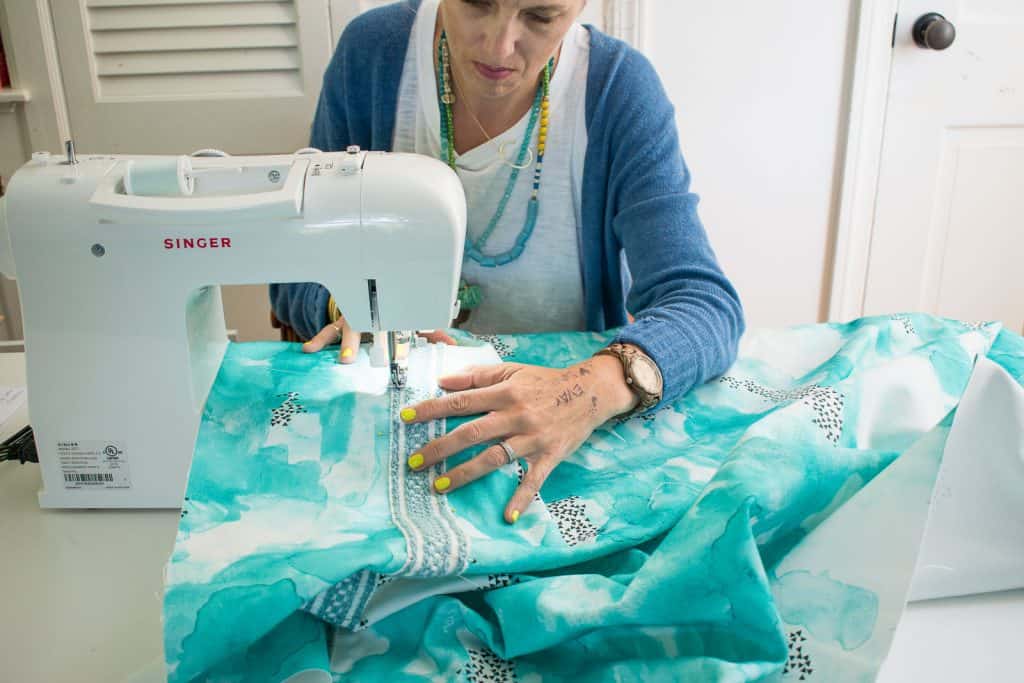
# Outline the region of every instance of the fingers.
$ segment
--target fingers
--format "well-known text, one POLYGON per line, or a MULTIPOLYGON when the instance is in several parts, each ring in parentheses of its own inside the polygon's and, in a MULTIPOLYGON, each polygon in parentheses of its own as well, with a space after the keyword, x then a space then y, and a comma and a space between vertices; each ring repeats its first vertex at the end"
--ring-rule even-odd
POLYGON ((336 321, 325 326, 310 340, 302 345, 302 352, 307 353, 316 353, 326 347, 340 342, 338 361, 346 364, 354 362, 358 354, 360 335, 351 328, 343 316, 336 321))
POLYGON ((492 386, 508 379, 523 366, 517 363, 502 363, 497 365, 477 366, 467 367, 461 372, 439 378, 438 383, 441 388, 450 391, 463 391, 467 389, 492 386))
POLYGON ((450 336, 443 331, 439 330, 434 330, 430 331, 423 331, 416 334, 431 343, 441 343, 449 345, 457 345, 457 342, 450 336))
MULTIPOLYGON (((434 492, 446 494, 457 489, 499 469, 508 463, 506 452, 498 443, 489 447, 470 460, 436 478, 433 483, 434 492)), ((530 441, 525 437, 512 437, 505 442, 518 454, 528 452, 530 441)), ((510 519, 507 513, 505 519, 510 519)))
MULTIPOLYGON (((514 431, 514 425, 507 415, 494 413, 465 423, 448 433, 426 444, 417 452, 410 455, 408 463, 412 469, 419 470, 433 466, 448 457, 479 444, 503 438, 514 431)), ((498 447, 501 457, 505 458, 504 451, 498 447)), ((504 464, 505 460, 498 464, 504 464)))
POLYGON ((360 340, 360 334, 353 330, 342 317, 338 322, 342 324, 342 334, 339 351, 338 360, 339 363, 348 364, 354 362, 357 358, 360 340))
POLYGON ((504 520, 512 525, 517 521, 521 513, 527 509, 554 468, 555 460, 549 457, 541 457, 530 460, 528 469, 519 486, 504 511, 504 520))
MULTIPOLYGON (((338 361, 345 364, 352 363, 357 359, 360 342, 360 334, 352 329, 343 316, 336 321, 327 325, 310 340, 302 345, 303 353, 316 353, 328 346, 340 343, 338 361)), ((441 343, 449 345, 457 345, 456 341, 443 331, 437 330, 426 332, 420 332, 416 334, 431 343, 441 343)))
MULTIPOLYGON (((326 347, 340 342, 338 359, 340 363, 349 364, 356 360, 360 343, 360 333, 353 330, 342 315, 336 322, 328 324, 310 340, 302 345, 303 353, 316 353, 326 347)), ((451 336, 440 330, 428 331, 416 334, 431 343, 441 343, 449 345, 457 345, 457 343, 451 336)))
POLYGON ((507 387, 490 386, 480 389, 451 393, 405 408, 400 413, 401 419, 406 423, 417 423, 445 417, 474 415, 501 409, 509 406, 512 402, 507 387))
MULTIPOLYGON (((436 478, 432 485, 435 492, 441 494, 447 494, 489 474, 509 463, 505 449, 499 443, 489 447, 472 459, 436 478)), ((554 468, 555 459, 549 457, 531 458, 527 472, 506 507, 503 516, 505 521, 510 524, 515 524, 521 515, 539 494, 542 486, 554 468)), ((529 454, 529 440, 525 437, 512 437, 506 441, 518 458, 529 454)))
POLYGON ((326 346, 336 342, 340 336, 332 323, 323 328, 312 338, 301 346, 304 353, 310 353, 318 352, 326 346))

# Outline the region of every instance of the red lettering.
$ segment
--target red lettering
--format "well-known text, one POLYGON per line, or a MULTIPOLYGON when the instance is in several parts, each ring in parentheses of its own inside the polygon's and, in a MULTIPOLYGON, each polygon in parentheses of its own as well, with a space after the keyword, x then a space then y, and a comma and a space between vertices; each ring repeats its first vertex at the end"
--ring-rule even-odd
POLYGON ((187 237, 185 238, 167 238, 163 239, 164 250, 175 249, 208 248, 231 248, 231 238, 225 237, 201 237, 191 238, 187 237))

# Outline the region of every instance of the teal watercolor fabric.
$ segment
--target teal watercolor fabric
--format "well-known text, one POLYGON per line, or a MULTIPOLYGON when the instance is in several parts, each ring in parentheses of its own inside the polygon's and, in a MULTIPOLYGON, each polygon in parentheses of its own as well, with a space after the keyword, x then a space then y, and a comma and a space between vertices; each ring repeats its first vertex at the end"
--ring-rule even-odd
MULTIPOLYGON (((338 365, 333 350, 304 355, 294 343, 231 344, 205 407, 174 550, 167 567, 163 619, 169 681, 281 681, 297 675, 325 681, 641 681, 874 680, 902 610, 946 437, 977 357, 987 356, 1024 382, 1024 340, 993 323, 975 324, 911 314, 747 333, 737 363, 724 375, 651 414, 606 424, 554 472, 517 525, 504 524, 501 513, 524 471, 518 462, 444 498, 430 493, 430 481, 444 469, 410 473, 404 461, 420 444, 457 426, 460 420, 405 426, 396 415, 401 407, 440 393, 435 378, 468 364, 507 361, 562 367, 584 359, 611 339, 615 332, 480 337, 457 332, 458 347, 422 344, 411 351, 409 387, 401 392, 388 391, 386 369, 370 367, 364 350, 354 366, 338 365)), ((475 450, 450 459, 448 468, 472 455, 475 450)))

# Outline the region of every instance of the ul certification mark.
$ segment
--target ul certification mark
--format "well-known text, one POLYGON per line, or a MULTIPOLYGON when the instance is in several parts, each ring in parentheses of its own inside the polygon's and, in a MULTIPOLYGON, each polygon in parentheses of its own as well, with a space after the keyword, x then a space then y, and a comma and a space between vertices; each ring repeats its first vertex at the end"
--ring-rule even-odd
POLYGON ((78 440, 63 440, 57 442, 57 452, 62 472, 64 487, 68 489, 123 489, 132 488, 126 452, 123 442, 117 441, 78 440))

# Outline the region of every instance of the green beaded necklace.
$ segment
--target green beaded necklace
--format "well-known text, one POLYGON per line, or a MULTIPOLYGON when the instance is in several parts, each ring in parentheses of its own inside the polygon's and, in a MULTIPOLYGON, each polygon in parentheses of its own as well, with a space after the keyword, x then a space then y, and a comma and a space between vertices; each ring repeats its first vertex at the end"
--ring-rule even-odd
MULTIPOLYGON (((484 232, 474 243, 467 234, 464 254, 483 267, 497 267, 514 261, 521 255, 535 227, 539 206, 538 198, 548 127, 550 80, 554 61, 552 57, 545 66, 530 114, 527 130, 504 192, 496 210, 484 232), (528 204, 526 218, 513 246, 503 253, 490 255, 483 253, 484 246, 496 228, 514 189, 520 170, 528 166, 524 161, 529 151, 529 146, 538 117, 541 119, 538 138, 537 163, 535 167, 531 197, 528 204)), ((449 53, 446 33, 442 31, 438 47, 438 94, 443 112, 440 120, 441 136, 441 157, 455 171, 455 153, 452 105, 454 97, 451 91, 449 53)), ((470 285, 463 279, 459 289, 459 302, 468 311, 480 304, 482 297, 478 286, 470 285)))

